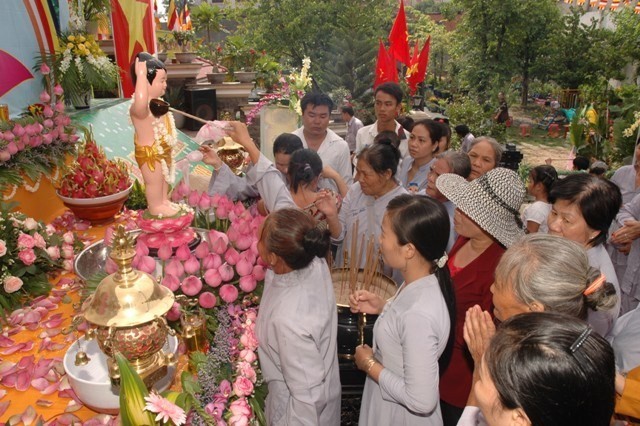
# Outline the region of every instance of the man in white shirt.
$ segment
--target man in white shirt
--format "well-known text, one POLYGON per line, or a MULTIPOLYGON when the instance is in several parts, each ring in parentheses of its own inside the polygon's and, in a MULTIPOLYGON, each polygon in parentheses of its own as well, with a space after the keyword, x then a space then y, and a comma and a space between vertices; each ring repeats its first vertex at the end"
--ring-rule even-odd
POLYGON ((468 152, 471 146, 475 139, 475 137, 470 131, 469 127, 465 124, 461 124, 456 126, 454 130, 455 130, 456 134, 460 137, 461 141, 460 151, 465 153, 469 153, 468 152))
POLYGON ((374 109, 377 120, 372 125, 366 126, 359 130, 356 136, 356 155, 366 146, 373 144, 374 139, 377 134, 383 131, 392 131, 399 135, 401 140, 399 148, 402 159, 408 155, 408 137, 401 124, 396 121, 396 117, 400 114, 402 107, 403 92, 400 86, 396 83, 390 82, 385 82, 376 87, 374 96, 375 98, 374 109))
POLYGON ((349 147, 351 153, 355 152, 356 148, 356 136, 358 132, 363 126, 362 121, 355 117, 355 113, 353 107, 349 106, 344 106, 341 108, 342 114, 342 120, 346 123, 347 127, 347 133, 345 139, 349 147))
MULTIPOLYGON (((303 126, 292 133, 299 136, 302 141, 304 147, 316 151, 322 160, 324 166, 329 166, 338 172, 348 186, 352 184, 353 180, 349 148, 346 142, 328 127, 333 103, 330 97, 324 93, 314 92, 308 92, 301 100, 303 126)), ((319 188, 328 188, 338 192, 338 187, 332 179, 321 178, 318 184, 319 188)))

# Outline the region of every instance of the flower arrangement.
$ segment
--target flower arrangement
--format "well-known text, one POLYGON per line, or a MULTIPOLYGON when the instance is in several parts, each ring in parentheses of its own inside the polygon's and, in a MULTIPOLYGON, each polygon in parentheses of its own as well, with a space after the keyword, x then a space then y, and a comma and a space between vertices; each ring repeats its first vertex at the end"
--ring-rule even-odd
POLYGON ((73 260, 76 252, 83 247, 83 243, 77 239, 71 231, 60 235, 52 225, 46 226, 42 223, 21 213, 9 211, 16 205, 8 204, 0 204, 0 313, 4 319, 6 314, 21 306, 29 300, 37 296, 48 294, 51 288, 48 279, 50 275, 63 270, 69 271, 73 270, 73 260))
POLYGON ((302 67, 300 72, 293 72, 287 77, 282 76, 279 80, 280 88, 275 92, 264 96, 259 102, 247 115, 247 125, 250 125, 263 107, 267 105, 281 104, 286 105, 300 117, 302 113, 300 101, 312 83, 311 75, 309 72, 311 62, 309 58, 305 57, 302 62, 302 67))
POLYGON ((129 171, 125 163, 119 160, 108 160, 103 150, 96 142, 90 128, 85 133, 85 142, 76 160, 68 169, 58 183, 59 187, 58 191, 60 195, 71 198, 95 198, 114 194, 125 190, 131 186, 131 180, 129 176, 129 171))
POLYGON ((193 43, 197 40, 195 32, 192 30, 181 30, 177 31, 172 31, 172 34, 175 41, 181 49, 182 52, 191 52, 193 49, 193 43))
POLYGON ((635 111, 634 116, 635 121, 627 128, 623 131, 623 136, 626 137, 633 137, 636 133, 637 132, 639 127, 640 127, 640 111, 635 111))
POLYGON ((94 36, 82 31, 74 31, 61 34, 59 38, 60 51, 44 55, 40 60, 53 70, 53 80, 60 84, 69 97, 69 101, 75 105, 82 104, 82 97, 93 89, 102 90, 110 90, 116 87, 118 79, 118 68, 106 55, 99 46, 94 36))
MULTIPOLYGON (((34 192, 38 189, 42 175, 50 176, 55 170, 63 165, 66 156, 74 151, 78 138, 69 116, 64 113, 64 104, 58 100, 63 92, 62 86, 56 85, 50 92, 46 90, 40 94, 40 103, 32 105, 28 109, 29 113, 18 119, 0 122, 0 192, 10 191, 5 197, 5 201, 12 198, 19 185, 24 185, 27 190, 34 192), (24 175, 36 183, 32 186, 28 186, 24 181, 24 175)), ((44 65, 41 69, 46 76, 51 70, 44 65)))
MULTIPOLYGON (((258 230, 264 219, 253 205, 248 208, 240 202, 234 203, 226 197, 191 191, 182 180, 174 189, 172 197, 173 202, 184 201, 197 211, 195 225, 209 229, 205 238, 192 254, 187 245, 179 246, 174 255, 168 246, 161 247, 157 254, 160 264, 159 270, 156 260, 149 256, 148 248, 138 242, 132 266, 153 275, 161 271, 161 283, 178 295, 183 295, 193 300, 197 309, 203 309, 208 318, 207 327, 212 340, 208 354, 193 353, 192 363, 197 373, 197 383, 191 381, 187 387, 183 379, 183 388, 192 398, 193 407, 188 419, 193 425, 216 424, 244 424, 254 419, 264 425, 262 410, 265 394, 257 359, 257 341, 254 330, 262 284, 266 273, 265 265, 257 251, 258 230)), ((170 323, 176 324, 185 308, 176 302, 166 316, 170 323)), ((109 258, 105 271, 110 274, 116 270, 116 266, 109 258)), ((113 229, 108 229, 105 238, 110 240, 113 229)))

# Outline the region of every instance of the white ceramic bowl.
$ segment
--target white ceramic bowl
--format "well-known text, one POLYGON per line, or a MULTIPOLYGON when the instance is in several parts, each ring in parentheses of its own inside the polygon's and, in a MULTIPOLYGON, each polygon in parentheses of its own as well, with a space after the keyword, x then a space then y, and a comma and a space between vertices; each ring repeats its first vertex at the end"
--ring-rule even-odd
POLYGON ((66 197, 61 195, 57 192, 58 197, 64 202, 69 204, 81 206, 92 206, 98 204, 110 203, 114 201, 118 200, 122 198, 126 198, 131 191, 133 184, 131 184, 128 188, 124 190, 110 195, 92 198, 76 198, 66 197))
MULTIPOLYGON (((119 414, 119 391, 112 388, 108 372, 106 355, 99 349, 97 339, 86 341, 82 337, 79 344, 85 351, 90 359, 87 364, 79 366, 74 365, 76 354, 79 350, 78 341, 74 342, 65 354, 63 361, 64 368, 71 386, 78 397, 85 405, 95 411, 110 414, 119 414)), ((176 367, 169 367, 166 375, 153 386, 160 393, 171 385, 176 372, 176 367)), ((163 348, 164 352, 171 352, 177 355, 178 339, 174 336, 169 336, 163 348)))

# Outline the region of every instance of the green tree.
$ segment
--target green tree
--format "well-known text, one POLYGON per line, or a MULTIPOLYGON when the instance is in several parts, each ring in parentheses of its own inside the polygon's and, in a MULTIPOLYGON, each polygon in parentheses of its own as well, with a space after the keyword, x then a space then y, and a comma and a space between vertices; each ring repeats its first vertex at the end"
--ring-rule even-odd
POLYGON ((631 6, 624 8, 614 15, 614 21, 616 28, 612 36, 612 44, 616 47, 616 51, 620 54, 620 61, 626 63, 635 63, 634 77, 638 77, 638 70, 637 63, 640 62, 640 15, 633 13, 631 6))
POLYGON ((192 10, 190 14, 195 30, 200 31, 204 30, 206 33, 206 37, 207 43, 211 44, 211 35, 224 29, 221 24, 223 17, 221 9, 217 6, 210 5, 209 3, 203 2, 192 10))

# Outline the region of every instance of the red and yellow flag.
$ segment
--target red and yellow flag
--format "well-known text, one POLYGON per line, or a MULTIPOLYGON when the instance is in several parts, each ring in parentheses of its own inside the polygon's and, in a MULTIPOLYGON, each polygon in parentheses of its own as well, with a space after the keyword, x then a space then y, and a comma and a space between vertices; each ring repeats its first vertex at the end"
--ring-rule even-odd
POLYGON ((418 44, 417 40, 414 49, 414 53, 411 61, 411 65, 407 68, 406 79, 412 96, 415 92, 419 83, 423 82, 425 78, 429 60, 430 42, 430 38, 429 36, 423 47, 418 55, 418 44))
POLYGON ((181 23, 180 16, 176 7, 174 0, 170 0, 168 11, 168 31, 181 31, 181 23))
POLYGON ((390 56, 381 39, 379 40, 379 49, 375 72, 376 76, 374 84, 374 89, 380 84, 386 82, 398 82, 398 76, 397 69, 395 65, 395 59, 390 56))
POLYGON ((389 53, 391 57, 396 59, 408 66, 410 65, 410 56, 408 38, 408 34, 404 4, 403 0, 401 0, 399 9, 390 33, 388 39, 390 44, 389 53))
POLYGON ((155 41, 155 33, 153 15, 153 0, 111 0, 113 30, 116 61, 120 68, 123 96, 128 98, 134 93, 134 88, 130 74, 130 65, 138 53, 144 51, 152 54, 156 52, 155 41))
POLYGON ((182 13, 181 17, 182 25, 182 29, 185 30, 192 30, 192 24, 189 11, 188 9, 188 5, 185 3, 182 13))

